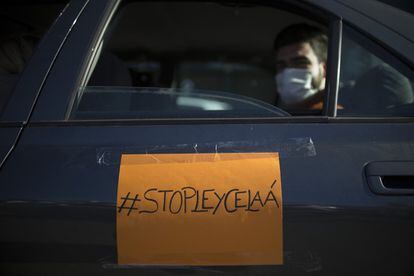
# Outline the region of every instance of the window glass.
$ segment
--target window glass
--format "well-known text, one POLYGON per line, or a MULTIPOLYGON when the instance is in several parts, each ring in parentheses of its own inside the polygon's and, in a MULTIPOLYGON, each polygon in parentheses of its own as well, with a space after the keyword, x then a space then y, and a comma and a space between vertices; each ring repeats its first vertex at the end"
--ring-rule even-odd
POLYGON ((170 2, 142 2, 128 3, 121 7, 109 26, 101 42, 99 59, 91 63, 93 67, 88 81, 80 87, 75 102, 70 113, 70 119, 178 118, 182 117, 193 118, 290 116, 290 111, 280 100, 276 78, 278 72, 276 67, 275 36, 291 24, 306 24, 319 25, 298 15, 268 6, 260 6, 249 4, 231 4, 200 2, 170 2))
POLYGON ((21 73, 35 50, 38 43, 44 34, 54 21, 65 6, 64 0, 59 3, 39 3, 27 1, 9 1, 5 3, 2 3, 2 7, 0 11, 0 42, 0 114, 6 105, 21 73))
POLYGON ((340 85, 338 104, 338 116, 366 116, 370 117, 399 116, 414 116, 414 106, 413 102, 414 98, 413 87, 414 76, 413 71, 400 61, 393 55, 355 31, 349 27, 345 27, 343 36, 341 64, 340 85))

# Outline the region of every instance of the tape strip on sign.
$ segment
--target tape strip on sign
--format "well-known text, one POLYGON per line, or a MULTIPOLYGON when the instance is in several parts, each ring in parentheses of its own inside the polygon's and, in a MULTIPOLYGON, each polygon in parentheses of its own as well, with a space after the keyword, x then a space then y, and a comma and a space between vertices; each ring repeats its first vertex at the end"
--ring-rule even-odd
POLYGON ((283 263, 282 202, 279 153, 217 153, 215 154, 122 154, 120 169, 117 200, 117 236, 118 264, 157 265, 277 265, 283 263))

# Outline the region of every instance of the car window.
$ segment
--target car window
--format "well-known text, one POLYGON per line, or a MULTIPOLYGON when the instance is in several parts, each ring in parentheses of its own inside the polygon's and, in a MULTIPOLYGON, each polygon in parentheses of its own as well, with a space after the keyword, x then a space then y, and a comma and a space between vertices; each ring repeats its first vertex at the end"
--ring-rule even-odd
POLYGON ((201 2, 157 2, 128 3, 120 8, 97 47, 98 53, 83 83, 77 92, 76 98, 70 112, 70 119, 100 119, 175 118, 248 117, 289 116, 290 111, 281 104, 277 86, 274 42, 277 34, 287 26, 300 23, 320 26, 325 30, 325 26, 296 14, 272 7, 247 4, 242 5, 201 2))
POLYGON ((16 1, 14 2, 9 1, 3 3, 0 12, 0 23, 2 27, 0 30, 0 114, 5 107, 17 82, 27 63, 35 50, 38 43, 42 37, 63 9, 66 1, 60 1, 60 3, 39 3, 27 1, 16 1))
POLYGON ((374 117, 381 117, 392 116, 396 117, 403 116, 414 116, 414 94, 413 89, 414 79, 414 75, 411 69, 392 54, 349 27, 345 26, 343 35, 341 65, 339 99, 338 100, 338 116, 345 116, 374 117))

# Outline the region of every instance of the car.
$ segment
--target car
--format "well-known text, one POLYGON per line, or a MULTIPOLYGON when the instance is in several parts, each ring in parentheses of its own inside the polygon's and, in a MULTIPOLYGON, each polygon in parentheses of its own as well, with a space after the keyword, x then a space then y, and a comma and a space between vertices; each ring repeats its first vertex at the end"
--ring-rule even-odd
POLYGON ((412 275, 414 271, 411 249, 414 245, 414 40, 413 14, 381 1, 332 0, 252 1, 164 1, 73 0, 69 1, 6 2, 2 17, 4 24, 0 46, 1 87, 0 104, 0 270, 2 275, 44 274, 173 274, 179 273, 212 274, 349 275, 412 275), (326 32, 328 39, 326 82, 321 109, 288 109, 280 102, 275 81, 274 38, 287 26, 302 23, 315 26, 326 32))

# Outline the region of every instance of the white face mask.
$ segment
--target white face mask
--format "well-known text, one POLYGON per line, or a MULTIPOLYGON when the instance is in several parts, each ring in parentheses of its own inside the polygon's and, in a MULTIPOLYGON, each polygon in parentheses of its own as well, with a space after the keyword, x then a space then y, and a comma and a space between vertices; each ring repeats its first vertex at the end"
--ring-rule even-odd
POLYGON ((278 92, 282 103, 287 104, 296 104, 316 94, 317 90, 312 87, 312 74, 310 70, 304 69, 291 68, 287 68, 275 76, 278 92))

